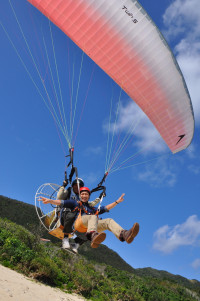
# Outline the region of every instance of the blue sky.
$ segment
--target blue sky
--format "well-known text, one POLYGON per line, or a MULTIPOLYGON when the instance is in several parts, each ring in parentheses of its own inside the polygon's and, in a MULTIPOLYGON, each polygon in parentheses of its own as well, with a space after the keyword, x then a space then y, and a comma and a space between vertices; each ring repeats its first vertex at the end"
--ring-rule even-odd
POLYGON ((50 58, 53 73, 59 72, 59 81, 55 80, 57 94, 61 90, 67 119, 73 116, 71 112, 69 98, 73 94, 73 112, 77 98, 77 108, 74 121, 75 155, 75 164, 86 185, 92 188, 100 181, 104 174, 112 143, 111 132, 108 145, 108 128, 122 134, 113 136, 113 148, 120 135, 122 141, 130 127, 129 117, 137 120, 135 135, 116 163, 117 168, 120 162, 135 155, 126 165, 131 167, 111 173, 107 179, 107 196, 103 204, 107 204, 117 199, 124 191, 126 200, 103 217, 113 218, 127 229, 136 221, 140 223, 140 233, 132 245, 123 244, 116 239, 112 233, 108 233, 105 243, 135 268, 150 267, 181 275, 191 279, 200 279, 200 225, 199 198, 200 158, 199 154, 200 112, 199 98, 200 74, 200 5, 199 0, 166 0, 161 2, 144 0, 140 2, 162 31, 173 51, 184 75, 192 100, 195 118, 195 131, 193 141, 189 148, 175 155, 171 154, 148 120, 123 91, 72 43, 55 27, 51 26, 56 56, 56 68, 49 27, 47 20, 24 0, 14 0, 12 3, 26 40, 23 37, 8 1, 2 0, 0 6, 0 38, 1 42, 0 55, 0 95, 1 99, 0 138, 1 142, 0 155, 0 194, 29 203, 34 204, 35 192, 42 183, 54 183, 61 184, 63 180, 68 148, 66 141, 58 130, 52 117, 43 100, 47 98, 39 74, 49 94, 53 98, 53 82, 47 80, 50 76, 47 54, 50 58), (119 97, 121 101, 117 120, 115 114, 119 97), (115 101, 110 116, 111 98, 115 101), (30 55, 33 56, 39 72, 35 68, 30 55))

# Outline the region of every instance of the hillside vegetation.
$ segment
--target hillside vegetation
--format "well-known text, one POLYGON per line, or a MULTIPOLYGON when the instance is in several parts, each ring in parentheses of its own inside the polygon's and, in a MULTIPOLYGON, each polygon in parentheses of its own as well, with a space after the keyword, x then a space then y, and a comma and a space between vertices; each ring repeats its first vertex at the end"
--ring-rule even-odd
MULTIPOLYGON (((48 234, 46 230, 44 229, 40 223, 34 206, 29 204, 2 196, 0 196, 0 217, 5 218, 25 227, 27 229, 33 233, 39 235, 40 237, 47 238, 59 246, 61 245, 61 241, 58 239, 48 234)), ((111 265, 115 268, 121 269, 129 272, 133 272, 135 270, 131 266, 124 261, 118 254, 104 245, 102 245, 97 249, 95 250, 91 248, 89 243, 85 243, 80 249, 79 247, 79 253, 89 259, 99 263, 103 263, 111 265)))
MULTIPOLYGON (((91 300, 110 300, 163 301, 167 300, 176 301, 183 301, 200 300, 200 283, 197 281, 190 281, 180 276, 176 276, 163 271, 158 271, 150 268, 142 269, 134 269, 127 265, 124 270, 118 267, 114 267, 107 263, 99 263, 94 256, 90 262, 83 254, 87 251, 82 250, 82 255, 73 255, 63 250, 59 247, 61 243, 42 243, 40 240, 40 232, 34 231, 34 233, 30 233, 30 226, 33 222, 33 228, 37 226, 34 221, 29 219, 26 224, 26 228, 11 221, 11 212, 9 212, 7 219, 0 217, 0 263, 44 283, 54 287, 58 287, 67 292, 75 292, 91 300), (130 267, 130 271, 126 270, 130 267)), ((105 246, 101 246, 101 252, 106 252, 103 257, 111 256, 113 261, 113 257, 120 258, 117 254, 105 246)), ((0 198, 1 216, 3 211, 2 206, 3 205, 2 198, 0 198)), ((11 200, 13 209, 16 201, 11 200)), ((83 246, 95 252, 89 246, 83 246)), ((17 206, 25 204, 20 202, 17 206)))

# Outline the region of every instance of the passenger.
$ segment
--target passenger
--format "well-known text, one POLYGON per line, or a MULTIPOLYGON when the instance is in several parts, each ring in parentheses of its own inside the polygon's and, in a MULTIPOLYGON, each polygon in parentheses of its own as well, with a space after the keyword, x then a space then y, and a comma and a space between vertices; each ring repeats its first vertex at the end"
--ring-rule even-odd
POLYGON ((75 212, 76 214, 80 213, 80 214, 75 223, 75 229, 79 229, 81 227, 85 227, 86 231, 86 235, 87 239, 91 241, 91 248, 97 248, 101 242, 105 241, 106 235, 103 231, 108 230, 110 231, 122 242, 126 241, 127 243, 131 243, 137 235, 139 231, 139 224, 135 222, 130 230, 125 230, 111 218, 103 219, 98 219, 98 215, 108 212, 120 203, 124 201, 124 193, 115 201, 105 206, 101 206, 100 210, 95 207, 91 207, 89 204, 90 192, 89 188, 85 187, 81 187, 80 189, 81 203, 74 199, 60 200, 52 200, 43 197, 39 200, 46 204, 50 203, 56 205, 61 205, 65 208, 71 209, 71 212, 75 212))
MULTIPOLYGON (((69 239, 69 233, 73 232, 73 225, 75 221, 77 214, 71 212, 70 208, 63 208, 62 210, 63 205, 59 206, 58 207, 58 212, 62 211, 61 223, 64 227, 63 231, 64 233, 64 237, 62 241, 62 247, 65 249, 71 249, 73 252, 78 253, 78 249, 83 243, 87 241, 86 237, 80 237, 81 235, 80 234, 76 232, 76 238, 74 239, 74 243, 71 243, 69 239)), ((67 183, 65 180, 60 188, 57 195, 57 199, 62 200, 73 199, 79 201, 79 195, 78 188, 84 187, 84 183, 82 179, 78 178, 79 179, 75 179, 72 183, 72 187, 68 187, 66 190, 67 183)), ((93 201, 89 202, 90 207, 94 207, 100 200, 101 199, 97 198, 93 201)))

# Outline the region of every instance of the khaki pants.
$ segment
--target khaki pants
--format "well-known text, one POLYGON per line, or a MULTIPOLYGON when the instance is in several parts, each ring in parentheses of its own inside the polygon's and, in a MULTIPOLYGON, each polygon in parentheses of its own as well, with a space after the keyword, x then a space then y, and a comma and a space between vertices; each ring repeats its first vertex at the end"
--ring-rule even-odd
POLYGON ((87 227, 87 232, 94 231, 101 232, 107 230, 111 231, 119 240, 120 233, 124 229, 112 219, 110 218, 99 220, 96 215, 83 215, 82 217, 82 221, 85 227, 87 227))

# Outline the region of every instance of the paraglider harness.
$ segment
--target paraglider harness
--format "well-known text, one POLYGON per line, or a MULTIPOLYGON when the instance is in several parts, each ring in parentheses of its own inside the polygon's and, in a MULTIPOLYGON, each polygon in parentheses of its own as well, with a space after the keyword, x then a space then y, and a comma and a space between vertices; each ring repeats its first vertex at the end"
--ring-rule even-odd
MULTIPOLYGON (((68 208, 63 208, 60 213, 61 217, 60 220, 63 227, 63 232, 67 234, 68 234, 72 233, 76 231, 81 232, 85 232, 88 230, 83 226, 81 218, 81 213, 83 210, 86 215, 88 213, 86 208, 83 205, 80 195, 80 188, 78 178, 78 172, 77 168, 73 165, 74 148, 70 148, 69 153, 70 161, 67 166, 65 172, 65 180, 66 186, 70 183, 71 186, 73 176, 75 175, 76 176, 79 195, 78 206, 76 207, 72 210, 68 208), (71 171, 68 179, 67 176, 67 170, 71 165, 71 171)), ((108 172, 106 172, 103 177, 99 184, 96 187, 91 190, 91 194, 98 191, 101 191, 99 198, 100 199, 98 208, 94 214, 98 216, 101 206, 103 199, 106 195, 106 188, 103 184, 108 174, 108 172)), ((71 187, 68 187, 69 192, 70 190, 69 196, 71 193, 71 187)))

